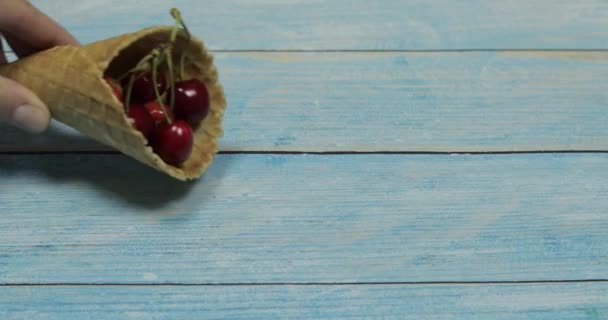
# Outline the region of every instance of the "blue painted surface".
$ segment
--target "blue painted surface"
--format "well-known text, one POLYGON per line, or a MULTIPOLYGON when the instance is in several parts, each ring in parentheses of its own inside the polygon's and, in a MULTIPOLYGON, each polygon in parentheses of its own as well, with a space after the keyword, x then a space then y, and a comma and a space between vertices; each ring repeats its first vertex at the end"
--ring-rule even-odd
MULTIPOLYGON (((145 319, 205 318, 267 319, 272 318, 519 319, 605 319, 608 315, 607 295, 608 253, 608 155, 603 153, 478 155, 353 155, 221 155, 201 181, 183 185, 120 155, 62 153, 66 151, 107 150, 58 125, 49 134, 35 138, 0 128, 0 285, 0 319, 82 319, 103 317, 145 319), (54 151, 59 155, 35 154, 39 151, 54 151), (183 283, 191 286, 164 286, 168 283, 183 283), (461 281, 485 281, 472 285, 461 281), (324 285, 292 285, 316 282, 324 285)), ((608 48, 608 2, 603 0, 567 1, 418 1, 182 0, 164 1, 67 0, 33 2, 68 27, 84 43, 168 21, 168 6, 181 7, 192 29, 216 54, 229 104, 222 149, 245 151, 480 151, 607 150, 607 52, 583 50, 608 48), (537 49, 571 49, 575 51, 543 51, 537 49), (338 49, 357 52, 327 52, 338 49)))
POLYGON ((10 183, 0 184, 0 202, 3 208, 0 226, 0 247, 5 256, 0 259, 0 283, 243 283, 443 281, 512 281, 602 279, 608 274, 606 230, 608 225, 605 215, 608 204, 608 154, 520 154, 506 155, 220 155, 202 181, 185 186, 119 155, 90 155, 0 156, 0 175, 10 183))
POLYGON ((83 42, 89 42, 155 24, 171 24, 167 11, 171 5, 181 8, 193 32, 201 36, 212 49, 225 50, 293 49, 299 50, 349 49, 371 50, 498 49, 608 49, 607 19, 608 3, 603 0, 570 1, 566 0, 502 1, 467 0, 463 1, 435 0, 432 4, 425 0, 404 1, 398 0, 369 1, 365 0, 289 0, 207 0, 203 2, 188 0, 148 0, 144 1, 98 0, 68 0, 56 1, 34 0, 35 4, 66 25, 83 42))
MULTIPOLYGON (((587 52, 447 53, 369 53, 220 53, 215 56, 228 99, 228 108, 225 115, 225 135, 220 141, 222 150, 275 151, 281 150, 312 151, 463 151, 608 150, 608 115, 606 108, 608 97, 608 53, 587 52)), ((0 129, 0 150, 88 150, 101 147, 59 126, 51 133, 34 139, 16 130, 0 129)))
POLYGON ((405 285, 276 286, 226 286, 200 287, 167 286, 159 287, 108 286, 68 287, 64 286, 42 287, 5 287, 6 296, 0 300, 0 316, 4 319, 97 319, 101 318, 140 319, 355 319, 363 318, 376 319, 459 319, 479 320, 484 319, 513 320, 570 319, 603 320, 608 316, 608 285, 603 283, 575 284, 491 285, 405 285))

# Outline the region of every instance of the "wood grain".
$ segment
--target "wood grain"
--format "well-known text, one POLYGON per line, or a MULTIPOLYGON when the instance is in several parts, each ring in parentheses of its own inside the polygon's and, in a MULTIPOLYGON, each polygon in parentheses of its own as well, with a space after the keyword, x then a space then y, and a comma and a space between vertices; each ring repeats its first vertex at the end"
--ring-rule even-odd
MULTIPOLYGON (((29 136, 0 124, 0 319, 97 319, 102 317, 140 319, 210 318, 245 319, 301 318, 306 319, 605 319, 608 315, 608 223, 605 218, 608 205, 608 153, 443 155, 413 154, 283 155, 259 154, 221 154, 201 182, 180 184, 121 155, 82 154, 78 151, 109 150, 57 123, 45 135, 29 136), (70 154, 44 155, 39 151, 66 152, 70 154)), ((192 31, 214 50, 229 101, 223 151, 507 152, 511 151, 582 150, 608 151, 608 83, 608 2, 602 0, 468 1, 259 0, 160 1, 76 0, 32 2, 60 22, 85 43, 169 21, 169 6, 181 7, 192 31)))
MULTIPOLYGON (((608 52, 559 52, 369 53, 222 53, 215 55, 228 100, 228 108, 225 117, 225 135, 221 140, 221 150, 228 151, 519 151, 542 150, 608 150, 608 113, 605 108, 608 98, 608 52)), ((5 126, 0 129, 0 152, 28 151, 103 150, 107 149, 59 125, 42 136, 30 136, 5 126)))
POLYGON ((316 50, 339 49, 414 50, 459 49, 608 49, 608 2, 601 0, 571 1, 567 0, 499 1, 469 0, 465 1, 437 0, 431 4, 424 0, 407 1, 397 0, 370 1, 362 0, 289 0, 209 0, 202 2, 187 0, 166 1, 162 0, 131 1, 111 0, 71 0, 53 1, 35 0, 33 3, 62 23, 82 42, 86 43, 152 25, 173 23, 167 12, 172 5, 181 9, 194 34, 204 39, 209 48, 223 50, 316 50))
POLYGON ((564 280, 605 278, 608 273, 608 221, 604 218, 608 205, 608 154, 528 154, 508 155, 221 155, 201 182, 189 184, 179 183, 119 155, 0 155, 0 283, 195 283, 252 283, 339 282, 564 280))
POLYGON ((547 319, 584 319, 595 320, 604 319, 608 314, 608 286, 605 282, 576 284, 477 285, 457 285, 405 286, 401 285, 331 286, 168 286, 157 287, 143 286, 88 286, 82 287, 64 286, 42 287, 0 287, 0 318, 5 319, 97 319, 101 318, 156 319, 368 319, 464 319, 470 320, 491 319, 524 319, 528 320, 547 319))

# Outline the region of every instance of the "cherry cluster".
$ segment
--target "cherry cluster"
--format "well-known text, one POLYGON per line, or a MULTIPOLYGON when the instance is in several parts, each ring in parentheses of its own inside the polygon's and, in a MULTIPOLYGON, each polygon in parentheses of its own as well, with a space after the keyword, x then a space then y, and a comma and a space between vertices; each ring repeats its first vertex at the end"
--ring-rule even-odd
POLYGON ((193 131, 208 115, 210 107, 210 99, 208 90, 204 83, 197 79, 187 79, 184 74, 184 69, 188 59, 183 49, 179 61, 179 72, 173 68, 173 53, 177 31, 181 25, 186 31, 189 38, 189 33, 178 11, 174 8, 171 13, 177 22, 173 32, 167 42, 160 45, 138 62, 137 66, 130 70, 118 79, 103 77, 111 87, 118 100, 124 104, 126 113, 134 127, 144 135, 155 152, 168 164, 177 166, 187 160, 193 150, 193 131))

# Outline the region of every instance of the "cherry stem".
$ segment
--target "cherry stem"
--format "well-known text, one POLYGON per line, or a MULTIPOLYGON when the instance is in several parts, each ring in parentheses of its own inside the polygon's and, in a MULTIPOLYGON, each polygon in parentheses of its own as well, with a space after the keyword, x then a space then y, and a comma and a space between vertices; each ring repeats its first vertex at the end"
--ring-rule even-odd
POLYGON ((184 68, 186 55, 185 52, 182 52, 180 59, 180 72, 179 77, 180 75, 180 80, 184 80, 185 79, 184 68))
POLYGON ((177 36, 177 34, 179 30, 179 26, 180 26, 179 22, 176 22, 172 30, 169 41, 172 43, 175 43, 177 36))
MULTIPOLYGON (((190 41, 191 37, 190 33, 185 24, 178 9, 172 8, 170 12, 172 17, 174 18, 176 23, 172 30, 170 38, 170 43, 175 44, 177 36, 178 31, 180 26, 185 30, 187 36, 187 40, 190 41)), ((185 51, 182 51, 180 57, 179 74, 178 79, 183 80, 184 78, 184 71, 185 51)))
POLYGON ((172 124, 172 122, 162 101, 162 99, 157 87, 157 83, 156 81, 157 75, 158 59, 155 58, 152 62, 152 70, 153 86, 156 97, 159 104, 163 112, 168 124, 172 124))
POLYGON ((159 48, 154 48, 150 53, 145 56, 138 62, 136 66, 126 72, 116 79, 120 82, 128 75, 136 72, 141 71, 141 72, 146 71, 150 61, 157 58, 159 56, 161 56, 161 52, 159 48))
MULTIPOLYGON (((170 12, 171 16, 182 26, 185 31, 188 38, 188 42, 191 38, 191 36, 189 31, 187 27, 182 18, 181 14, 179 10, 175 8, 172 8, 170 12)), ((174 32, 175 33, 176 33, 175 29, 174 32)))
MULTIPOLYGON (((137 65, 117 78, 119 82, 129 75, 130 77, 125 101, 127 113, 128 112, 134 81, 141 76, 150 64, 152 65, 152 77, 154 93, 168 123, 171 124, 172 122, 163 103, 162 99, 157 86, 157 68, 164 62, 162 58, 167 58, 167 65, 169 77, 170 101, 170 105, 171 111, 174 107, 174 82, 172 49, 176 41, 179 30, 179 25, 183 28, 186 34, 188 42, 191 40, 191 35, 181 15, 180 11, 176 8, 172 8, 170 11, 171 16, 175 19, 176 23, 170 35, 170 45, 166 48, 163 44, 154 49, 140 60, 137 65), (141 74, 134 74, 139 71, 141 74)), ((185 51, 182 51, 180 56, 179 77, 182 81, 184 78, 184 68, 186 57, 185 51)), ((163 95, 167 95, 166 91, 163 95)))
MULTIPOLYGON (((151 53, 145 56, 140 60, 136 66, 128 71, 117 79, 118 82, 122 81, 126 76, 130 75, 129 82, 127 88, 127 92, 125 100, 125 108, 128 113, 129 109, 133 85, 135 80, 141 77, 147 69, 149 65, 150 60, 155 60, 159 57, 161 53, 157 47, 156 49, 152 50, 151 53), (142 71, 138 74, 134 73, 138 71, 142 71)), ((152 80, 155 82, 155 79, 152 80)))
POLYGON ((169 84, 170 104, 170 109, 173 110, 174 108, 174 104, 175 96, 173 88, 174 88, 173 65, 171 50, 167 49, 165 53, 167 56, 167 63, 169 78, 169 84))
POLYGON ((136 77, 135 76, 134 74, 131 74, 127 88, 126 96, 125 101, 125 106, 127 113, 128 113, 130 106, 130 101, 132 92, 132 88, 136 77))

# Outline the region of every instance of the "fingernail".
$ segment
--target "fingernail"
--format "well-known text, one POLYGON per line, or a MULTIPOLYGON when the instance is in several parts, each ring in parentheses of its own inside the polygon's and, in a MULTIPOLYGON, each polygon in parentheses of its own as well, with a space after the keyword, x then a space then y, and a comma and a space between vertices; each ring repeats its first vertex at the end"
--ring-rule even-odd
POLYGON ((33 133, 41 133, 47 128, 49 120, 49 116, 47 112, 46 112, 40 108, 29 105, 23 105, 18 107, 13 113, 11 121, 14 125, 28 132, 33 133))

